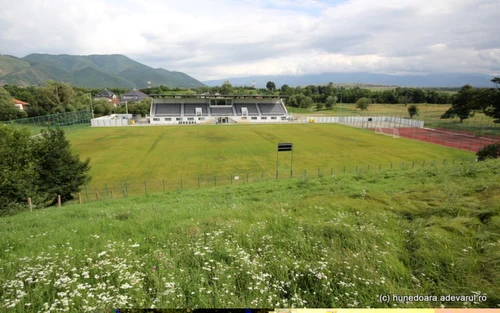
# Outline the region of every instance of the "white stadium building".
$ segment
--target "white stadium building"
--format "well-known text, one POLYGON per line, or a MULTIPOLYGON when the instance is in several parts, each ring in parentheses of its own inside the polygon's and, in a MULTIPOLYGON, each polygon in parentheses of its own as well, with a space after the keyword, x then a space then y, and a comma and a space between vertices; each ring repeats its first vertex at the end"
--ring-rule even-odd
POLYGON ((152 103, 150 111, 149 120, 150 124, 223 124, 246 123, 271 123, 288 122, 290 117, 281 96, 263 96, 243 95, 229 96, 207 95, 150 95, 152 98, 152 103))

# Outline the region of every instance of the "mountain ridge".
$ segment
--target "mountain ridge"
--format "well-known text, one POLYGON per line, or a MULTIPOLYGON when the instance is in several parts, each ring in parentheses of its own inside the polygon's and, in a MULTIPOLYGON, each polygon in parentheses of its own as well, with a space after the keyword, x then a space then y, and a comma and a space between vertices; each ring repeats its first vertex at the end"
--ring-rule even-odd
POLYGON ((199 81, 184 73, 152 68, 120 54, 104 55, 95 54, 91 55, 77 55, 61 54, 57 55, 37 53, 33 53, 22 58, 0 55, 0 83, 24 86, 33 85, 41 85, 48 80, 67 82, 77 87, 98 88, 146 88, 150 80, 153 86, 166 85, 173 88, 177 87, 186 88, 205 86, 199 81))
POLYGON ((254 81, 257 88, 265 88, 268 81, 274 82, 279 89, 284 83, 291 87, 313 85, 324 85, 330 82, 339 83, 353 83, 407 87, 461 87, 467 84, 477 87, 492 87, 491 80, 493 76, 475 73, 438 73, 423 75, 399 75, 383 74, 363 72, 353 72, 349 73, 339 72, 332 72, 328 73, 301 75, 273 75, 251 76, 202 81, 208 86, 221 86, 226 79, 234 86, 252 86, 254 81))

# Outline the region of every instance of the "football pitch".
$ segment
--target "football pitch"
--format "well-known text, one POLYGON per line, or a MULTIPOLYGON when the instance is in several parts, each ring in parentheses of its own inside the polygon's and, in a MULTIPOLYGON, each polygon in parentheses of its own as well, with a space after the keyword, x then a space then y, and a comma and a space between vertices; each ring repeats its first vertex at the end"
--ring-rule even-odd
MULTIPOLYGON (((306 171, 340 171, 358 166, 372 169, 415 162, 471 159, 475 157, 473 153, 404 138, 395 138, 376 134, 372 131, 335 124, 268 124, 266 125, 203 125, 91 128, 67 134, 74 152, 79 154, 82 159, 91 157, 91 186, 129 182, 134 183, 151 180, 204 177, 216 175, 247 174, 260 175, 268 177, 275 177, 277 162, 277 144, 281 142, 293 142, 293 172, 297 175, 306 171)), ((279 172, 290 172, 291 152, 280 152, 278 156, 279 172)))

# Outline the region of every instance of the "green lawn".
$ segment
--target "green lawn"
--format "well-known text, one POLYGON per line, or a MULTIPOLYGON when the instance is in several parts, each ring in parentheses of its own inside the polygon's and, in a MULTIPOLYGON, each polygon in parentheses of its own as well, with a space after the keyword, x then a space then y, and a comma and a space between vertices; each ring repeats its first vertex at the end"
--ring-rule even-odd
POLYGON ((242 186, 231 186, 178 192, 52 208, 0 218, 0 312, 42 312, 51 311, 88 312, 115 307, 199 308, 298 307, 318 308, 413 307, 481 307, 498 308, 500 301, 500 160, 459 164, 413 170, 390 170, 354 175, 263 182, 242 186), (402 302, 379 303, 381 294, 442 296, 449 295, 480 296, 476 302, 402 302))
MULTIPOLYGON (((215 175, 227 181, 233 175, 256 177, 267 178, 275 177, 276 163, 276 145, 280 142, 290 142, 294 144, 293 169, 296 176, 301 175, 306 171, 310 173, 317 172, 343 171, 344 166, 350 172, 357 166, 365 168, 370 165, 372 169, 382 166, 387 168, 392 161, 395 166, 404 162, 461 159, 474 159, 473 153, 402 138, 396 139, 388 136, 376 135, 372 131, 359 129, 333 124, 310 124, 280 125, 204 125, 97 128, 89 128, 66 134, 72 144, 73 150, 83 158, 91 157, 91 174, 93 179, 90 185, 103 188, 105 184, 122 186, 125 181, 131 184, 143 184, 144 180, 158 182, 164 179, 177 182, 182 178, 192 182, 198 177, 213 180, 215 175)), ((280 175, 289 175, 291 153, 279 153, 280 175)), ((120 192, 123 187, 114 188, 120 192)))

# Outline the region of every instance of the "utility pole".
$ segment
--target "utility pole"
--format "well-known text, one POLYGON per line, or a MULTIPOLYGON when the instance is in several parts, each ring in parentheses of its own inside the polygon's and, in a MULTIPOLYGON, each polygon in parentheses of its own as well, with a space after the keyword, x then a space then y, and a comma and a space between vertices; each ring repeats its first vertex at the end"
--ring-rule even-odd
POLYGON ((94 119, 94 112, 93 108, 92 97, 91 92, 89 92, 90 102, 91 107, 92 119, 94 119))

